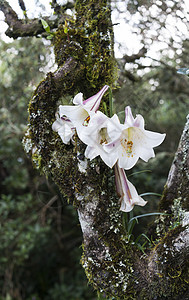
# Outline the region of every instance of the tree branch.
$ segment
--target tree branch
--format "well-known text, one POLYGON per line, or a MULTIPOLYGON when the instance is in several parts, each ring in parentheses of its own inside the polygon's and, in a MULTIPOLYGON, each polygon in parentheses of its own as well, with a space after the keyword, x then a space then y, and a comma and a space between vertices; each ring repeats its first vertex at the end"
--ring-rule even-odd
POLYGON ((19 5, 23 11, 27 11, 26 10, 25 4, 23 0, 18 0, 19 4, 19 5))
POLYGON ((135 61, 135 60, 140 59, 142 57, 144 57, 147 51, 148 50, 144 47, 142 48, 141 48, 137 54, 129 55, 124 55, 122 58, 122 60, 126 63, 136 62, 135 61))
POLYGON ((157 233, 160 227, 164 229, 156 241, 155 247, 147 254, 143 257, 132 242, 128 238, 127 234, 123 232, 122 223, 116 202, 109 197, 103 200, 103 197, 98 198, 94 196, 90 197, 91 201, 87 201, 85 205, 82 202, 78 210, 79 218, 84 238, 84 253, 82 261, 89 279, 97 289, 103 290, 107 296, 121 297, 119 299, 130 299, 131 294, 134 299, 177 299, 187 296, 189 291, 188 280, 188 266, 187 262, 189 258, 189 212, 183 210, 178 202, 174 203, 174 199, 178 197, 178 187, 182 187, 183 195, 181 191, 179 195, 185 203, 186 196, 188 198, 189 179, 183 181, 187 173, 189 174, 188 156, 189 150, 189 120, 188 118, 181 140, 180 145, 174 159, 174 175, 169 177, 168 184, 172 206, 169 204, 171 210, 171 216, 161 216, 160 221, 157 227, 157 233), (112 220, 110 216, 115 216, 112 220), (178 284, 181 280, 182 284, 178 284))
MULTIPOLYGON (((38 87, 30 104, 30 129, 33 141, 38 150, 32 150, 35 154, 41 157, 40 161, 44 161, 42 168, 47 166, 59 187, 77 206, 79 219, 84 237, 82 263, 89 280, 97 290, 102 291, 108 296, 124 299, 131 297, 135 299, 154 299, 159 294, 161 299, 178 299, 178 295, 184 298, 188 292, 188 266, 187 262, 189 257, 189 232, 188 228, 189 222, 189 216, 188 212, 183 211, 182 219, 174 210, 174 201, 172 201, 172 211, 176 218, 164 216, 157 225, 165 228, 155 245, 144 257, 124 230, 122 223, 122 216, 119 210, 119 204, 113 186, 111 170, 101 162, 96 161, 95 166, 85 160, 86 167, 81 171, 80 165, 84 164, 77 154, 84 151, 79 141, 73 146, 65 146, 52 131, 51 127, 56 109, 56 103, 61 95, 60 89, 65 90, 63 84, 70 81, 70 76, 76 72, 77 76, 71 80, 76 84, 80 74, 79 67, 74 60, 70 59, 58 70, 53 74, 49 74, 45 80, 38 87)), ((177 179, 182 181, 183 168, 186 168, 188 148, 188 122, 187 122, 178 151, 175 157, 174 164, 183 160, 183 164, 179 163, 177 179)), ((175 195, 171 194, 173 200, 175 195)))
MULTIPOLYGON (((4 13, 5 17, 5 21, 8 25, 9 27, 6 32, 6 35, 15 39, 19 37, 33 36, 37 36, 45 32, 45 30, 42 25, 40 19, 33 19, 31 20, 27 19, 27 24, 25 20, 20 20, 15 12, 6 0, 0 0, 0 10, 4 13)), ((52 29, 57 28, 60 21, 62 22, 67 19, 71 19, 69 18, 71 17, 65 14, 60 17, 62 17, 61 21, 58 17, 52 19, 49 17, 43 17, 50 27, 52 29)))
POLYGON ((166 210, 168 210, 173 203, 174 199, 176 199, 182 197, 182 207, 188 210, 189 210, 189 116, 188 114, 187 120, 176 154, 169 173, 167 183, 166 183, 164 195, 161 201, 160 205, 161 209, 166 210))
MULTIPOLYGON (((62 59, 58 60, 60 67, 55 73, 49 73, 45 79, 38 86, 29 105, 30 120, 29 129, 25 138, 25 150, 30 153, 36 166, 45 173, 52 176, 55 182, 59 186, 60 190, 77 209, 84 239, 82 263, 89 280, 98 291, 103 292, 108 296, 126 300, 131 299, 177 299, 185 296, 188 291, 188 214, 182 211, 184 217, 175 219, 163 217, 157 225, 164 228, 157 240, 153 241, 156 245, 144 255, 138 249, 137 245, 131 240, 130 236, 124 229, 122 222, 122 215, 120 211, 117 197, 115 193, 115 185, 112 180, 113 175, 111 169, 104 165, 102 161, 97 159, 91 162, 86 159, 81 159, 86 147, 75 135, 73 144, 67 145, 63 144, 57 133, 53 132, 52 125, 55 119, 55 113, 63 95, 70 96, 76 92, 83 91, 85 86, 87 90, 91 92, 91 87, 97 88, 97 85, 108 84, 111 77, 107 77, 107 72, 112 73, 111 53, 108 49, 110 44, 109 36, 110 16, 109 3, 103 0, 95 1, 78 0, 76 3, 77 21, 78 28, 87 26, 87 36, 91 34, 90 44, 87 37, 84 44, 77 31, 77 46, 85 51, 83 56, 77 54, 74 47, 74 34, 72 43, 68 43, 66 33, 59 28, 58 39, 59 43, 56 50, 62 59), (98 55, 91 62, 91 53, 98 55), (65 42, 68 47, 65 52, 65 42), (77 58, 72 59, 72 54, 77 58), (100 68, 98 64, 101 60, 100 68), (98 75, 95 79, 94 74, 98 75)), ((182 181, 182 172, 188 167, 185 156, 188 152, 188 130, 185 130, 183 141, 175 161, 180 159, 185 161, 177 170, 180 174, 177 178, 182 181)), ((174 210, 174 200, 171 200, 172 212, 177 216, 174 210)), ((180 191, 181 202, 183 201, 182 192, 185 184, 180 191)), ((170 199, 174 199, 176 195, 172 194, 170 199)), ((188 168, 184 174, 188 174, 188 168)), ((188 184, 188 180, 184 183, 188 184)))
POLYGON ((56 0, 52 0, 51 5, 51 6, 54 10, 57 15, 58 13, 58 15, 63 13, 68 9, 73 9, 74 7, 74 3, 72 2, 67 2, 66 4, 60 5, 58 4, 56 0))

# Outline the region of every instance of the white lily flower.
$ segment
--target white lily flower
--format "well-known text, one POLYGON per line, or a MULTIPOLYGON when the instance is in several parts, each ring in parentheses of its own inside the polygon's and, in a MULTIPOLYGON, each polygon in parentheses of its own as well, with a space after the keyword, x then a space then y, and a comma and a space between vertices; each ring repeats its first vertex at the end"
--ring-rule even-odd
POLYGON ((75 133, 75 129, 73 123, 68 119, 64 117, 60 117, 58 112, 57 114, 56 112, 56 120, 52 125, 52 130, 58 132, 59 135, 63 142, 63 143, 67 144, 71 141, 70 140, 75 133))
POLYGON ((104 146, 105 151, 111 153, 111 151, 116 152, 118 159, 118 164, 120 168, 127 169, 131 169, 135 165, 139 158, 140 158, 147 162, 151 157, 155 157, 155 154, 153 148, 161 144, 165 138, 165 134, 162 134, 150 131, 144 129, 144 120, 142 116, 138 115, 134 118, 131 111, 131 109, 128 105, 125 109, 125 123, 120 125, 119 118, 115 119, 116 124, 115 125, 115 131, 112 131, 112 128, 108 128, 107 130, 112 142, 104 146))
POLYGON ((108 118, 106 115, 99 111, 97 111, 91 118, 89 123, 88 126, 83 129, 80 133, 80 138, 87 146, 86 150, 85 151, 85 157, 89 158, 91 160, 98 156, 99 155, 106 164, 107 165, 111 168, 116 163, 117 159, 117 157, 114 152, 108 153, 104 150, 103 146, 111 141, 111 140, 107 132, 107 127, 108 123, 110 128, 111 126, 114 131, 115 129, 113 128, 114 120, 118 118, 116 114, 112 118, 108 118))
POLYGON ((98 93, 91 97, 86 100, 83 100, 83 94, 79 93, 74 97, 73 102, 76 105, 70 106, 60 105, 59 108, 60 117, 66 116, 73 123, 76 128, 77 133, 80 138, 80 132, 82 131, 83 127, 87 126, 89 122, 91 116, 95 114, 99 107, 102 98, 105 92, 108 90, 109 86, 105 85, 98 93))
POLYGON ((138 194, 134 186, 131 182, 129 182, 126 176, 124 169, 120 168, 116 162, 114 169, 115 167, 115 177, 116 187, 117 193, 120 198, 120 202, 121 206, 120 205, 120 210, 124 212, 130 212, 134 207, 134 205, 144 206, 147 202, 142 199, 138 194))

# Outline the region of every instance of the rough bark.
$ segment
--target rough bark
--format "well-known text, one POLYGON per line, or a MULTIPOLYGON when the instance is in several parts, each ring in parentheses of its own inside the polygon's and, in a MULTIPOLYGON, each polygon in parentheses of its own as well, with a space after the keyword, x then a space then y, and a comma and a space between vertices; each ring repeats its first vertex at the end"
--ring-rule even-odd
MULTIPOLYGON (((79 219, 83 234, 83 250, 82 263, 90 283, 99 291, 110 297, 118 299, 189 299, 189 276, 188 272, 189 224, 188 202, 189 170, 188 158, 189 144, 189 120, 186 124, 177 153, 170 172, 161 205, 162 211, 169 214, 156 219, 154 226, 154 246, 144 256, 129 238, 123 227, 117 198, 112 179, 112 170, 108 169, 98 158, 91 162, 85 159, 83 155, 85 147, 76 137, 73 145, 64 145, 57 134, 52 131, 52 124, 55 119, 55 113, 62 95, 72 96, 77 92, 83 91, 87 96, 98 90, 105 84, 111 85, 113 79, 112 75, 115 71, 113 67, 111 40, 111 28, 109 2, 104 0, 96 1, 77 0, 76 5, 76 23, 70 23, 68 35, 60 25, 55 38, 55 52, 59 69, 54 73, 49 73, 45 79, 38 86, 30 102, 29 109, 29 127, 24 140, 26 152, 31 154, 34 164, 46 174, 50 174, 64 195, 77 207, 79 219)), ((8 21, 9 13, 5 12, 8 21)))
POLYGON ((177 152, 176 152, 174 160, 170 171, 168 177, 167 183, 165 188, 164 195, 161 201, 160 207, 163 209, 168 209, 169 206, 173 204, 174 199, 182 197, 182 207, 187 210, 189 210, 189 149, 189 115, 188 115, 186 124, 181 138, 177 152))
MULTIPOLYGON (((71 59, 58 71, 51 75, 51 81, 48 77, 39 86, 30 105, 30 137, 35 146, 42 161, 42 168, 48 169, 64 194, 76 205, 84 238, 82 262, 89 280, 96 289, 108 296, 112 296, 118 299, 177 299, 181 297, 188 300, 188 290, 189 226, 189 213, 183 210, 182 205, 183 198, 181 192, 178 199, 172 192, 172 178, 181 178, 183 174, 189 172, 188 165, 181 163, 180 159, 183 155, 182 151, 184 148, 184 157, 187 157, 189 149, 185 147, 189 140, 188 121, 183 133, 179 147, 173 165, 177 165, 174 172, 172 167, 166 188, 166 195, 170 198, 170 193, 172 193, 172 200, 169 207, 169 215, 156 219, 156 230, 158 234, 154 247, 144 257, 130 240, 123 228, 117 198, 111 181, 112 173, 98 160, 93 164, 79 158, 83 151, 82 146, 78 140, 76 153, 75 146, 63 146, 56 136, 49 137, 52 122, 49 118, 49 108, 52 104, 50 98, 55 99, 53 95, 57 93, 61 81, 66 81, 69 76, 67 72, 72 73, 76 66, 71 59), (34 109, 40 113, 34 113, 34 109), (63 177, 59 176, 62 172, 63 177)), ((188 183, 183 188, 184 195, 188 188, 188 183)), ((55 112, 54 103, 50 113, 55 112)), ((162 201, 166 201, 165 194, 162 201)))

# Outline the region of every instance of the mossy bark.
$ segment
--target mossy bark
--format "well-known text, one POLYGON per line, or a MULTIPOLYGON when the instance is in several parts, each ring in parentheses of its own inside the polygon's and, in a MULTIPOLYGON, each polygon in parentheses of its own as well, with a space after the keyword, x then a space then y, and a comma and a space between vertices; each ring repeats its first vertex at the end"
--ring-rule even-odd
POLYGON ((173 204, 174 200, 181 197, 182 199, 182 205, 183 209, 189 210, 189 149, 189 115, 188 115, 186 124, 179 144, 178 149, 173 162, 172 165, 168 178, 164 193, 164 195, 161 200, 160 207, 160 208, 165 210, 169 209, 172 204, 173 204))
POLYGON ((83 155, 85 147, 75 135, 74 145, 64 145, 57 133, 52 131, 52 124, 55 119, 55 112, 62 96, 72 97, 76 92, 83 92, 85 97, 91 96, 106 84, 112 85, 115 77, 115 63, 113 55, 111 39, 112 31, 109 2, 105 0, 94 1, 90 0, 76 0, 76 21, 71 21, 65 26, 61 25, 57 31, 54 42, 56 59, 59 69, 54 73, 49 73, 45 79, 39 84, 29 105, 29 128, 24 141, 26 152, 30 152, 34 163, 38 168, 54 180, 64 195, 77 209, 84 237, 82 263, 90 283, 99 291, 110 297, 118 299, 182 299, 188 299, 188 285, 189 281, 188 274, 188 214, 183 210, 188 208, 188 176, 189 172, 188 161, 189 137, 188 122, 184 131, 180 147, 176 155, 174 163, 177 167, 169 178, 161 204, 162 210, 172 212, 175 217, 166 216, 156 220, 157 238, 154 248, 149 250, 144 256, 128 238, 123 227, 117 198, 112 180, 113 171, 104 165, 98 158, 91 162, 87 161, 83 155), (176 208, 179 212, 179 219, 174 212, 176 208))

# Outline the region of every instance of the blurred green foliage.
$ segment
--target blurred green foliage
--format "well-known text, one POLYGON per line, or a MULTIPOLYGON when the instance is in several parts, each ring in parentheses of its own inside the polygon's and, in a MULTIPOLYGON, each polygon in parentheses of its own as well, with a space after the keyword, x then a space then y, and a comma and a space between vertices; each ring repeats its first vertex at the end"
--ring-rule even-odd
POLYGON ((81 248, 82 238, 75 209, 67 204, 53 184, 34 170, 30 160, 23 151, 22 140, 26 128, 28 115, 27 110, 28 102, 36 86, 44 76, 45 68, 53 60, 50 47, 46 47, 41 39, 27 38, 8 43, 1 41, 0 46, 0 74, 1 78, 0 87, 1 100, 0 115, 0 138, 1 142, 0 151, 0 269, 0 300, 22 299, 26 300, 51 299, 57 300, 62 299, 76 300, 80 299, 96 299, 95 293, 88 287, 84 272, 80 265, 81 248))

